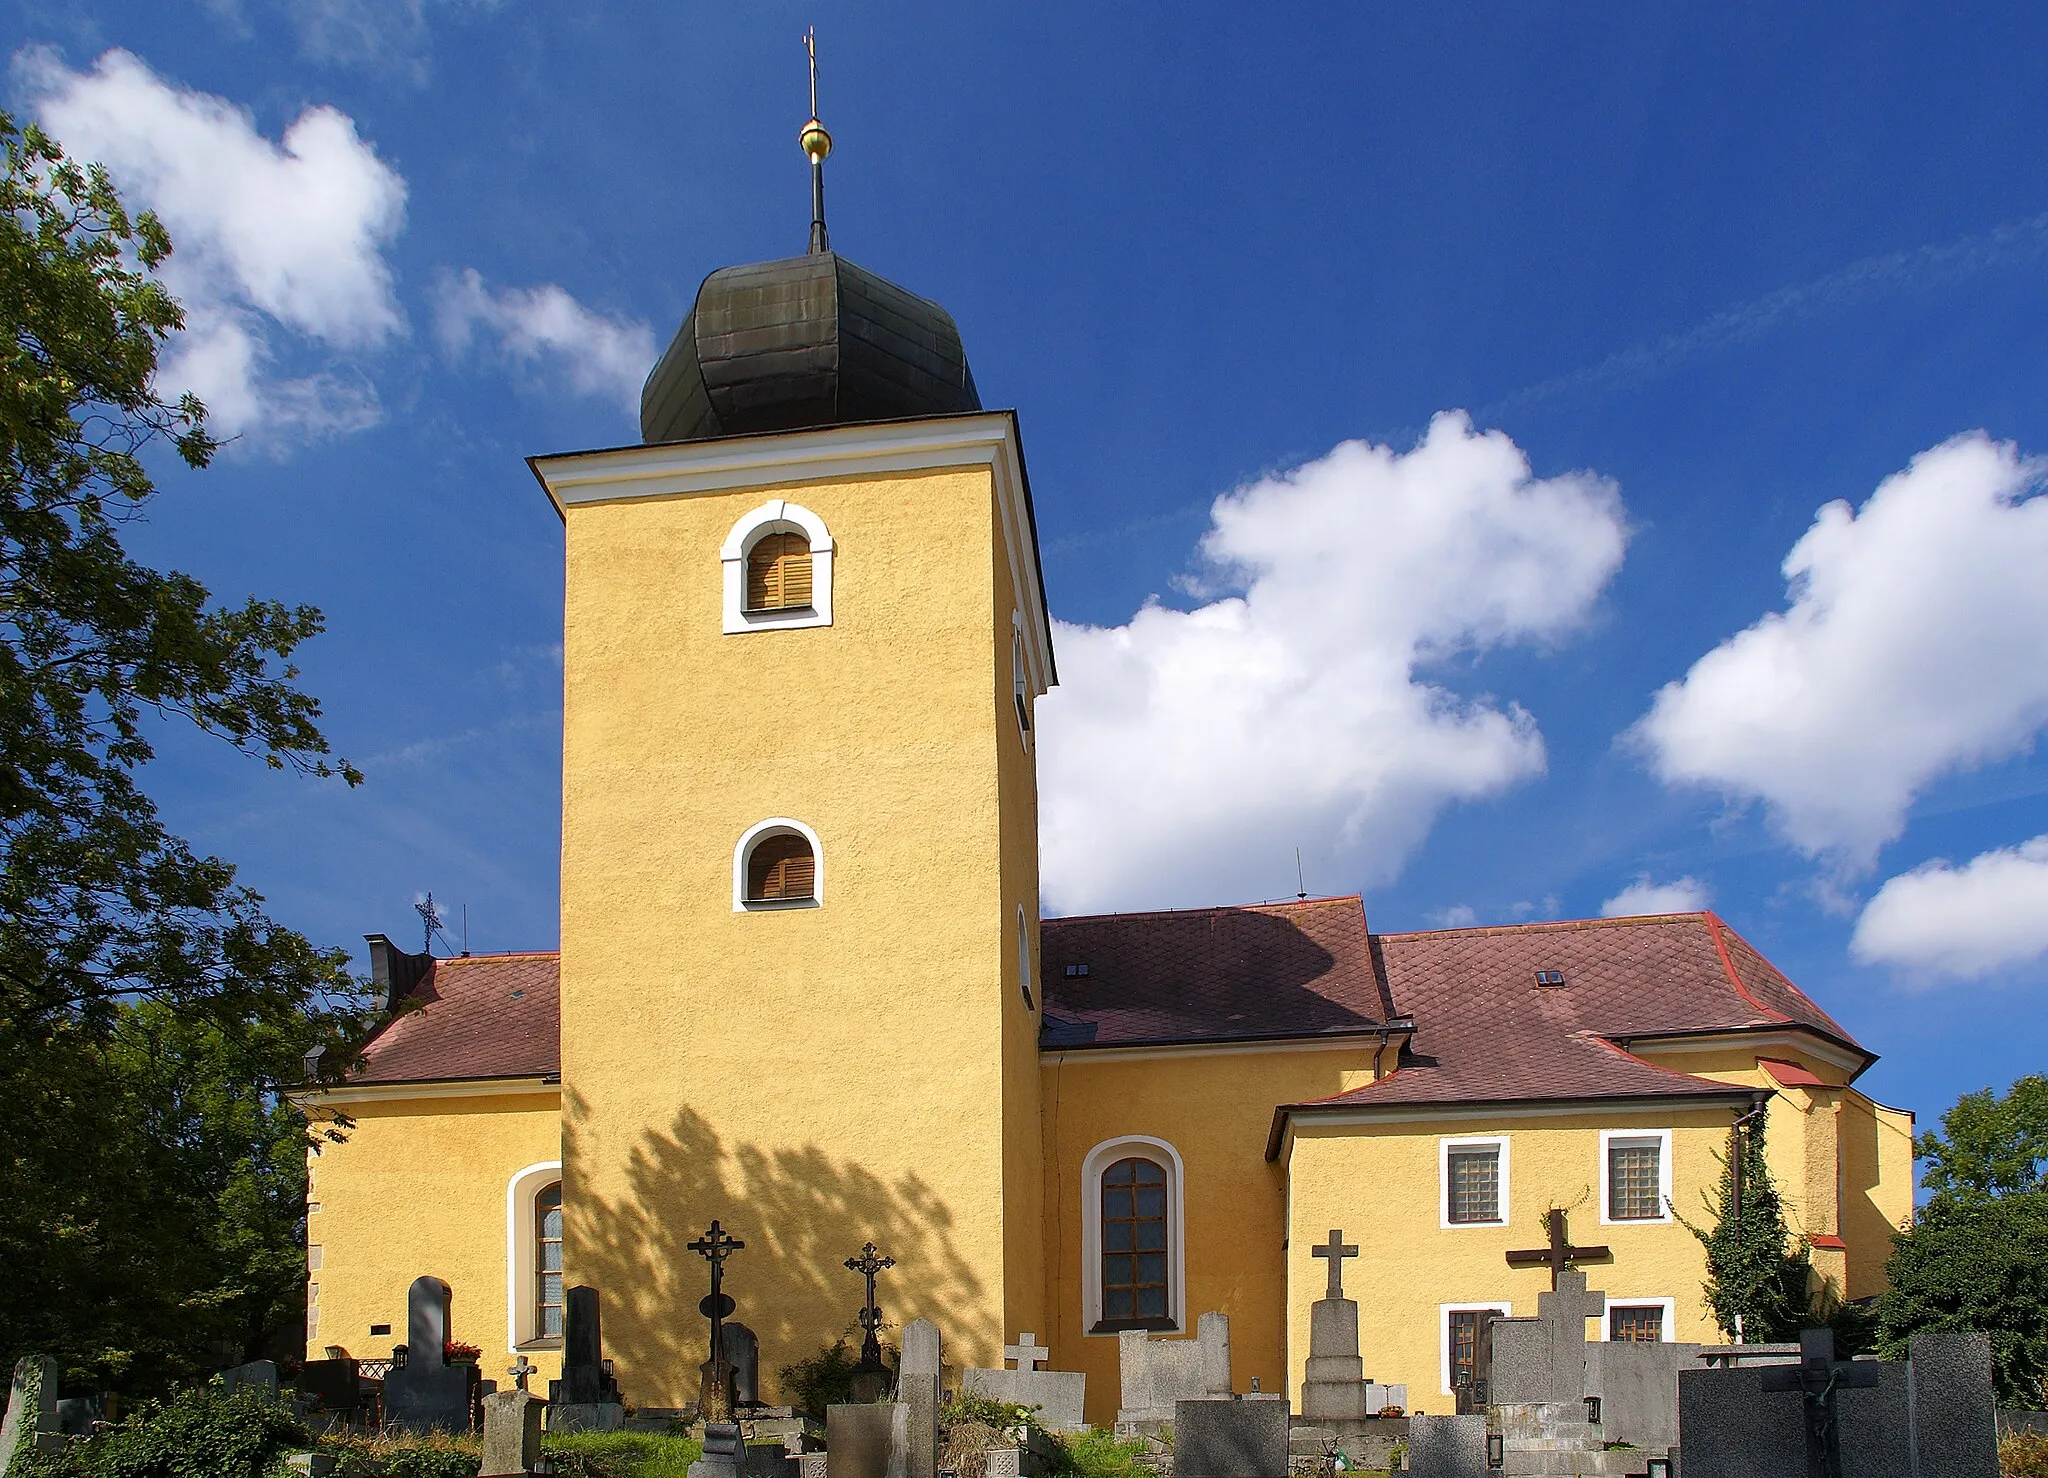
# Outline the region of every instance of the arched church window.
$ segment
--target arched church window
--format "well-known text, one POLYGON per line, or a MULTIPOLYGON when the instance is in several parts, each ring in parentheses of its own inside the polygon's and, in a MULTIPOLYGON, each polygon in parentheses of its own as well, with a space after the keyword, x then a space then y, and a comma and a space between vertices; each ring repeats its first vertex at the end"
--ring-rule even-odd
POLYGON ((534 1200, 536 1285, 536 1310, 534 1328, 538 1337, 544 1339, 560 1338, 563 1334, 562 1187, 559 1180, 541 1190, 534 1200))
POLYGON ((1160 1164, 1139 1156, 1117 1160, 1103 1172, 1101 1194, 1102 1273, 1101 1278, 1103 1323, 1140 1328, 1147 1322, 1168 1319, 1167 1172, 1160 1164))
POLYGON ((808 536, 792 532, 771 533, 758 540, 748 553, 746 577, 746 611, 751 613, 811 608, 813 597, 813 574, 812 555, 808 536))
POLYGON ((785 833, 767 837, 756 844, 749 858, 747 901, 756 903, 812 900, 815 896, 815 857, 809 841, 801 835, 785 833))

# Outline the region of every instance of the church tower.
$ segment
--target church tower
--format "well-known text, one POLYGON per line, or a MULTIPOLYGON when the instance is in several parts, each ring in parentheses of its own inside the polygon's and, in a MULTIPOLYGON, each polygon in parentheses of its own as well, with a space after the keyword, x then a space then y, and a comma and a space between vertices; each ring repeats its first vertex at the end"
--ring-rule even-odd
POLYGON ((725 1287, 759 1340, 763 1379, 849 1331, 863 1288, 842 1263, 870 1240, 897 1262, 878 1290, 889 1326, 926 1314, 944 1325, 950 1359, 994 1364, 1006 1334, 1043 1325, 1034 701, 1055 679, 1029 490, 1014 413, 982 410, 956 327, 946 311, 830 252, 823 226, 821 167, 831 141, 814 117, 804 134, 817 207, 807 256, 715 271, 643 391, 641 445, 533 459, 531 466, 564 519, 566 545, 561 973, 563 1252, 568 1282, 601 1290, 605 1345, 632 1400, 675 1407, 696 1399, 707 1326, 695 1311, 708 1269, 686 1246, 716 1218, 746 1245, 726 1264, 725 1287))

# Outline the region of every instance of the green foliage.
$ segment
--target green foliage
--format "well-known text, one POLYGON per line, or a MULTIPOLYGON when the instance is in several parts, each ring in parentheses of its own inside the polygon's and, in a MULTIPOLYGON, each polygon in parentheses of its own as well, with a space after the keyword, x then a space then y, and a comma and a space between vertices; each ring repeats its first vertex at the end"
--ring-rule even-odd
POLYGON ((0 1267, 0 1365, 33 1350, 57 1356, 71 1380, 134 1391, 158 1390, 294 1321, 307 1123, 280 1094, 313 1046, 340 1047, 360 1035, 360 1002, 342 955, 273 924, 227 862, 197 855, 164 828, 138 777, 165 719, 183 720, 280 770, 361 778, 329 757, 316 702, 297 688, 292 652, 322 628, 318 611, 259 600, 218 607, 200 581, 131 560, 119 535, 156 495, 143 452, 157 441, 191 469, 204 468, 216 449, 196 399, 165 403, 154 386, 159 349, 183 316, 156 276, 171 243, 153 215, 129 216, 103 170, 69 161, 48 137, 0 115, 0 319, 0 779, 0 1267))
MULTIPOLYGON (((817 1354, 780 1369, 782 1388, 795 1408, 822 1420, 829 1405, 847 1403, 851 1400, 853 1375, 859 1364, 858 1352, 847 1335, 842 1335, 829 1346, 821 1348, 817 1354)), ((885 1345, 883 1349, 883 1363, 893 1369, 897 1352, 885 1345)))
POLYGON ((2048 1372, 2048 1189, 1974 1198, 1936 1197, 1911 1229, 1896 1236, 1886 1271, 1888 1287, 1877 1303, 1877 1348, 1887 1358, 1904 1358, 1911 1336, 1929 1330, 1981 1330, 1990 1333, 1995 1381, 2001 1406, 2028 1409, 2042 1401, 2048 1372))
POLYGON ((543 1451, 556 1462, 558 1472, 566 1478, 686 1478, 688 1466, 702 1456, 701 1442, 689 1436, 626 1432, 566 1434, 560 1437, 550 1436, 543 1439, 543 1451))
POLYGON ((1812 1320, 1810 1250, 1791 1240, 1781 1201, 1765 1159, 1762 1118, 1738 1133, 1739 1155, 1723 1158, 1721 1180, 1707 1204, 1714 1221, 1710 1229, 1684 1223, 1705 1246, 1708 1279, 1704 1287, 1706 1301, 1723 1333, 1732 1339, 1740 1315, 1744 1339, 1754 1343, 1796 1340, 1799 1329, 1812 1320), (1734 1177, 1739 1166, 1742 1180, 1739 1214, 1735 1207, 1734 1177))
POLYGON ((2006 1436, 1999 1445, 2000 1478, 2048 1478, 2048 1434, 2021 1430, 2006 1436))
POLYGON ((1004 1434, 1020 1434, 1031 1427, 1044 1431, 1034 1415, 1041 1407, 1001 1401, 972 1393, 962 1392, 955 1395, 937 1410, 935 1423, 941 1438, 955 1427, 970 1424, 978 1424, 1004 1434))
POLYGON ((1057 1439, 1066 1458, 1065 1472, 1076 1478, 1146 1478, 1151 1471, 1137 1462, 1146 1449, 1144 1441, 1118 1439, 1111 1430, 1091 1429, 1085 1432, 1057 1439))
POLYGON ((1915 1143, 1915 1154, 1924 1164, 1920 1182, 1936 1201, 1969 1201, 2048 1189, 2048 1076, 2030 1075, 2016 1080, 2005 1095, 1997 1096, 1988 1088, 1962 1096, 1942 1117, 1942 1132, 1922 1134, 1915 1143))
POLYGON ((247 1392, 226 1395, 213 1388, 183 1392, 165 1403, 152 1403, 108 1431, 69 1443, 57 1453, 21 1457, 22 1471, 28 1478, 263 1478, 283 1454, 309 1445, 305 1429, 290 1413, 247 1392))

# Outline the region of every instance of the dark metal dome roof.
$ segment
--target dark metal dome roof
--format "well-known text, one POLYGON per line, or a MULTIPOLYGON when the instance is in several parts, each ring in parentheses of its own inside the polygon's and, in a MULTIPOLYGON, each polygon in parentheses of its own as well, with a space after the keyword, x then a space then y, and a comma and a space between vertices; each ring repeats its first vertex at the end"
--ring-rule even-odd
POLYGON ((721 269, 704 280, 693 308, 642 390, 641 425, 644 443, 700 440, 742 433, 795 429, 981 409, 957 327, 942 306, 914 295, 828 251, 778 261, 721 269))

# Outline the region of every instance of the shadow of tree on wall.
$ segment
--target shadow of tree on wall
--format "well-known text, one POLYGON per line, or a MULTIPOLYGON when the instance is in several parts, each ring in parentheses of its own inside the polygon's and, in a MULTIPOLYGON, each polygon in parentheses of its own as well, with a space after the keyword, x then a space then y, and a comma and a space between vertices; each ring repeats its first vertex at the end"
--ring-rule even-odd
POLYGON ((615 1202, 594 1194, 580 1173, 593 1151, 579 1128, 587 1122, 588 1104, 565 1088, 563 1124, 567 1281, 600 1290, 605 1354, 614 1359, 629 1400, 642 1405, 681 1406, 696 1400, 699 1365, 708 1357, 708 1323, 697 1309, 710 1284, 708 1263, 688 1247, 715 1218, 747 1245, 727 1262, 724 1287, 759 1340, 763 1398, 774 1399, 780 1367, 814 1354, 853 1326, 866 1289, 842 1263, 870 1239, 898 1264, 878 1280, 877 1300, 892 1327, 920 1315, 934 1320, 952 1348, 1000 1346, 1000 1290, 987 1288, 960 1253, 953 1239, 953 1214, 914 1172, 891 1181, 813 1146, 775 1150, 725 1142, 702 1115, 685 1106, 665 1130, 648 1130, 626 1159, 626 1195, 615 1202))

